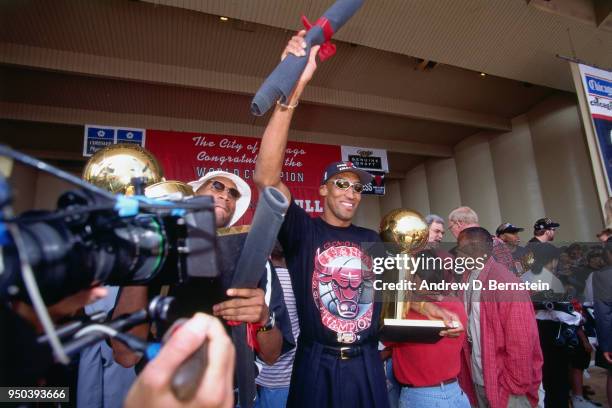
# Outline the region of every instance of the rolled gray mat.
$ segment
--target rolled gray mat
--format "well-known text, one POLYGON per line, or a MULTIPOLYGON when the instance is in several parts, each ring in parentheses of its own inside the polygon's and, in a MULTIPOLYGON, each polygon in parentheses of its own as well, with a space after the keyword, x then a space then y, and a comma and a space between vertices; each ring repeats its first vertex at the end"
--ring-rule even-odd
MULTIPOLYGON (((327 39, 323 27, 315 23, 305 36, 304 40, 307 44, 305 56, 299 57, 289 54, 274 70, 267 78, 257 92, 252 101, 251 106, 251 111, 253 115, 260 116, 264 115, 277 100, 286 103, 288 97, 295 86, 306 66, 311 47, 315 45, 322 45, 327 39)), ((338 0, 328 9, 318 21, 326 20, 331 27, 331 34, 337 32, 356 12, 362 5, 365 0, 338 0)))
POLYGON ((265 272, 265 266, 274 246, 286 212, 290 203, 282 192, 274 187, 266 187, 260 194, 253 220, 236 266, 232 282, 232 288, 255 288, 265 272))
MULTIPOLYGON (((256 288, 266 270, 266 263, 272 251, 289 205, 288 201, 281 191, 274 187, 266 187, 260 194, 259 200, 251 226, 235 268, 232 284, 232 288, 256 288)), ((234 345, 236 349, 236 361, 237 367, 236 376, 239 392, 239 401, 241 408, 252 408, 256 392, 255 379, 253 365, 254 360, 253 353, 246 342, 247 330, 245 324, 232 327, 232 336, 234 345)))

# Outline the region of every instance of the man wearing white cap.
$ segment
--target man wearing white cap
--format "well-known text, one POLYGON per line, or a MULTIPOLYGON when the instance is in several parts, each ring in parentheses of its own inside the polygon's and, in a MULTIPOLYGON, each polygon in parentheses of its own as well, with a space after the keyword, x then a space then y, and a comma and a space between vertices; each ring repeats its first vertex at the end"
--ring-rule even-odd
POLYGON ((199 179, 188 183, 193 189, 196 195, 210 195, 214 197, 215 203, 215 212, 217 228, 228 227, 234 225, 244 214, 248 208, 251 198, 251 191, 249 186, 243 179, 236 175, 225 171, 212 171, 203 176, 199 179))
MULTIPOLYGON (((249 323, 259 323, 262 327, 258 330, 257 339, 261 348, 259 356, 266 363, 273 364, 280 355, 283 344, 283 337, 292 343, 292 336, 284 331, 290 331, 290 326, 284 318, 281 323, 283 333, 277 326, 279 309, 285 316, 284 302, 281 309, 278 299, 273 299, 261 289, 238 289, 232 288, 227 291, 227 295, 235 298, 213 306, 213 315, 231 321, 243 321, 249 323), (276 313, 270 309, 274 309, 273 304, 277 307, 276 313)), ((211 171, 199 179, 188 183, 193 189, 196 196, 209 195, 214 198, 216 223, 217 228, 229 227, 235 224, 244 214, 249 206, 251 198, 251 190, 248 184, 241 178, 235 174, 223 171, 211 171)), ((282 293, 276 277, 272 278, 271 270, 269 267, 266 281, 271 281, 273 292, 282 293)), ((285 346, 283 351, 288 350, 285 346)))
MULTIPOLYGON (((257 339, 260 349, 258 355, 266 364, 273 364, 283 351, 287 351, 294 343, 284 303, 280 299, 282 295, 277 277, 272 278, 272 273, 270 269, 263 283, 263 287, 272 287, 268 294, 262 288, 229 288, 226 293, 230 299, 213 306, 213 315, 228 321, 246 322, 258 325, 257 339)), ((250 205, 251 191, 247 183, 237 175, 223 171, 211 171, 197 180, 188 183, 198 196, 209 195, 214 198, 214 206, 217 228, 233 226, 244 214, 250 205)), ((146 287, 126 287, 123 291, 125 296, 121 296, 114 315, 134 311, 145 307, 147 300, 146 287)), ((129 367, 137 363, 139 359, 133 352, 118 342, 113 342, 115 359, 122 365, 129 367)), ((148 328, 143 328, 140 333, 133 333, 142 336, 146 335, 148 328)))

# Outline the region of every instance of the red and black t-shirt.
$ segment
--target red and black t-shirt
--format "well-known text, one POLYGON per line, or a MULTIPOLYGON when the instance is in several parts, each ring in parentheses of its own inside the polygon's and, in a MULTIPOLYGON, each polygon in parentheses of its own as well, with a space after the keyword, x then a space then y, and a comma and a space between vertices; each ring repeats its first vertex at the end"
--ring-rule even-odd
POLYGON ((380 243, 380 238, 374 231, 353 225, 346 227, 338 227, 328 224, 320 218, 312 218, 292 201, 279 234, 279 239, 283 247, 294 290, 302 338, 333 346, 359 344, 372 341, 376 338, 381 307, 374 299, 374 289, 373 284, 375 276, 372 270, 372 257, 365 248, 372 247, 367 243, 380 243))

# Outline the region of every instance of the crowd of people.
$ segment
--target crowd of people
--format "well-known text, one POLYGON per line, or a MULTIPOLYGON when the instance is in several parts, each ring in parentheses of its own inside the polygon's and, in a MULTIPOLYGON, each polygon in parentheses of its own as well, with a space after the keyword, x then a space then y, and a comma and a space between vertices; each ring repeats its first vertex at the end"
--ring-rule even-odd
MULTIPOLYGON (((253 404, 259 407, 544 407, 593 407, 582 384, 583 371, 588 368, 596 344, 596 363, 608 370, 607 395, 612 403, 612 247, 609 228, 598 234, 602 244, 573 244, 559 249, 551 243, 560 225, 547 217, 534 222, 534 237, 523 247, 517 234, 524 229, 505 222, 492 234, 480 225, 477 214, 470 207, 458 207, 445 218, 433 214, 426 217, 429 233, 427 256, 444 258, 469 257, 487 259, 483 267, 458 274, 451 270, 417 271, 416 279, 447 280, 468 283, 467 290, 429 293, 425 299, 411 303, 405 317, 413 319, 439 319, 445 323, 440 340, 432 343, 380 342, 379 327, 382 304, 375 299, 371 273, 367 273, 373 254, 363 249, 362 242, 381 242, 377 232, 352 224, 364 187, 373 176, 347 162, 330 163, 322 176, 319 191, 325 205, 322 216, 313 218, 291 200, 291 192, 280 178, 291 120, 301 95, 316 70, 316 46, 306 55, 303 30, 291 39, 284 53, 308 57, 306 69, 286 103, 278 103, 262 138, 254 178, 257 188, 276 187, 291 202, 278 237, 279 244, 257 289, 225 287, 228 298, 212 306, 213 317, 198 314, 173 335, 156 358, 148 361, 119 342, 102 343, 82 353, 79 377, 78 406, 139 406, 234 406, 241 390, 232 389, 235 356, 220 321, 246 324, 256 343, 257 389, 253 404), (196 350, 206 337, 210 340, 208 368, 193 401, 179 402, 170 391, 170 377, 179 363, 196 350), (487 283, 493 281, 512 284, 524 281, 548 283, 550 290, 536 293, 520 290, 478 290, 475 282, 487 283), (448 249, 442 245, 447 229, 455 239, 448 249)), ((228 227, 239 220, 250 203, 251 188, 233 173, 212 172, 191 183, 196 194, 214 197, 217 227, 228 227)), ((150 297, 150 287, 127 287, 115 292, 108 306, 92 307, 115 316, 144 308, 150 297)), ((145 339, 150 335, 150 328, 144 324, 130 333, 145 339)))
MULTIPOLYGON (((520 355, 533 352, 532 357, 524 361, 526 372, 513 378, 529 378, 527 371, 535 372, 542 382, 524 395, 530 396, 531 406, 561 407, 566 406, 571 402, 573 407, 592 407, 598 405, 588 399, 593 390, 583 386, 584 371, 590 367, 593 359, 598 366, 608 370, 607 385, 608 401, 612 395, 612 366, 607 351, 612 331, 610 324, 610 284, 612 268, 612 243, 608 241, 610 230, 606 228, 597 235, 595 242, 573 243, 557 247, 552 243, 560 224, 546 217, 536 221, 533 226, 533 237, 522 247, 519 235, 525 229, 509 223, 502 223, 491 237, 491 253, 497 264, 502 265, 507 272, 504 276, 514 275, 510 280, 519 279, 525 282, 544 282, 549 290, 529 293, 529 301, 523 302, 514 294, 508 303, 521 302, 528 306, 513 317, 514 324, 521 326, 518 331, 512 334, 510 326, 504 328, 508 342, 519 344, 527 338, 540 343, 520 346, 515 352, 520 355)), ((447 223, 437 215, 426 216, 430 230, 430 247, 439 248, 442 241, 443 233, 446 227, 460 240, 462 232, 479 226, 477 214, 468 207, 461 207, 450 212, 447 223)), ((438 257, 452 256, 447 250, 435 249, 438 257)), ((480 354, 473 342, 469 342, 472 350, 472 359, 480 354)), ((494 323, 500 316, 495 316, 493 322, 483 322, 481 313, 481 329, 494 323)), ((468 340, 476 330, 468 324, 468 340)), ((482 382, 474 381, 476 391, 482 386, 482 382)), ((472 363, 472 374, 481 370, 472 363)), ((467 290, 465 294, 466 299, 475 300, 467 290)), ((483 308, 484 300, 480 299, 480 305, 475 307, 483 308)), ((450 253, 457 253, 460 243, 450 253)), ((482 273, 471 271, 469 279, 476 273, 482 273)), ((478 406, 488 406, 480 401, 478 406)))

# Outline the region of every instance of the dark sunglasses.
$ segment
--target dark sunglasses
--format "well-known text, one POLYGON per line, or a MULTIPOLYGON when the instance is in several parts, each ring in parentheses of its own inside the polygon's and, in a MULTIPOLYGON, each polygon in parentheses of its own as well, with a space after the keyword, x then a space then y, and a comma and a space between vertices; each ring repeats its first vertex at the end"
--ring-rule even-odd
POLYGON ((339 189, 345 191, 350 187, 352 187, 354 192, 359 193, 363 191, 364 187, 362 183, 358 182, 351 182, 348 180, 340 178, 333 181, 334 185, 339 189))
POLYGON ((215 180, 211 182, 211 184, 212 188, 216 191, 221 192, 227 191, 229 195, 232 199, 237 200, 241 197, 241 193, 236 189, 232 187, 228 187, 223 183, 217 180, 215 180))

